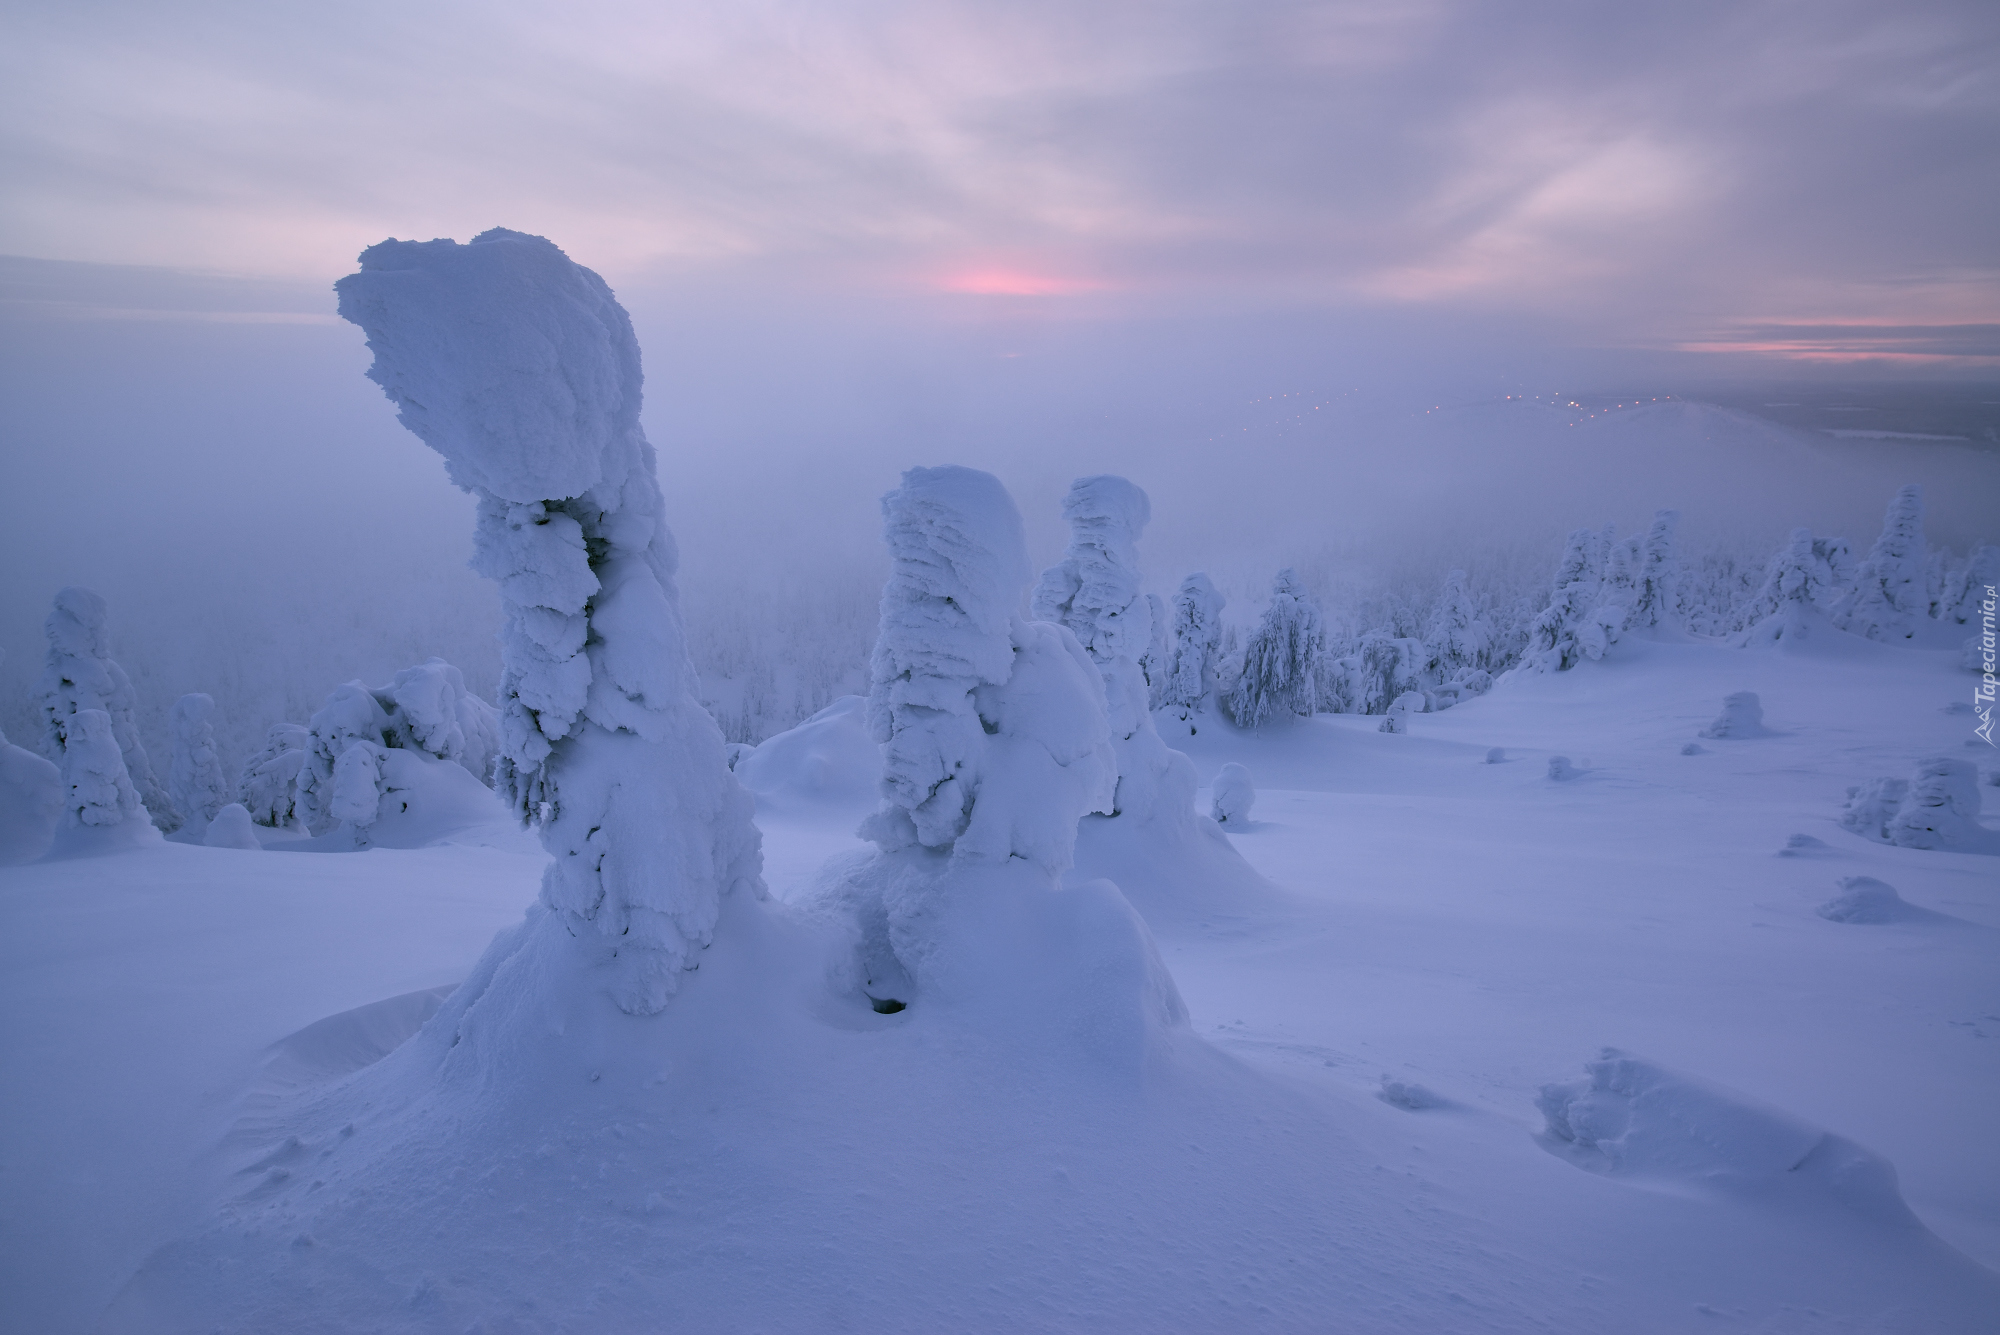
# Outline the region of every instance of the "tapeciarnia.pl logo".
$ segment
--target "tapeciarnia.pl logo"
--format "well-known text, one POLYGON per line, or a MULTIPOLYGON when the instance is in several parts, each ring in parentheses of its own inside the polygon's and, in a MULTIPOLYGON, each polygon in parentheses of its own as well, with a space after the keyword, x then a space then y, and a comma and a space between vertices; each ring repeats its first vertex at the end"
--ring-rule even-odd
POLYGON ((1981 723, 1973 732, 1990 746, 1996 745, 1993 735, 1993 711, 1996 689, 1996 586, 1988 585, 1984 587, 1986 597, 1981 604, 1982 630, 1978 643, 1982 672, 1981 681, 1975 689, 1974 707, 1981 723))

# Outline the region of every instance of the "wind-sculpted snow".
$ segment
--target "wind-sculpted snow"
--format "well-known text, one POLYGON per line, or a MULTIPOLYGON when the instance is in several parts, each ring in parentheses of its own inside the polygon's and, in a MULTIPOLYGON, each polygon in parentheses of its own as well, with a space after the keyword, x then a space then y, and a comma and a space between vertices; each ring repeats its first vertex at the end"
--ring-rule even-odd
POLYGON ((400 420, 444 458, 453 480, 479 498, 474 567, 498 584, 506 614, 497 789, 523 819, 536 824, 553 858, 541 898, 565 936, 593 944, 620 1007, 637 1014, 660 1010, 712 935, 722 894, 763 894, 751 800, 727 773, 720 732, 695 700, 672 574, 677 560, 655 475, 653 452, 639 425, 642 379, 639 350, 628 318, 602 280, 541 238, 496 228, 468 243, 386 241, 363 252, 361 270, 337 283, 343 317, 363 327, 376 358, 369 373, 397 406, 400 420))
POLYGON ((0 866, 29 862, 48 852, 64 812, 64 790, 59 769, 43 757, 10 743, 0 732, 0 866))
POLYGON ((1547 1124, 1539 1139, 1547 1149, 1587 1170, 1667 1189, 1692 1187, 1739 1195, 1793 1194, 1842 1206, 1881 1224, 1914 1230, 1922 1228, 1901 1199, 1892 1165, 1850 1141, 1743 1096, 1608 1048, 1586 1066, 1586 1079, 1543 1087, 1538 1102, 1547 1124))

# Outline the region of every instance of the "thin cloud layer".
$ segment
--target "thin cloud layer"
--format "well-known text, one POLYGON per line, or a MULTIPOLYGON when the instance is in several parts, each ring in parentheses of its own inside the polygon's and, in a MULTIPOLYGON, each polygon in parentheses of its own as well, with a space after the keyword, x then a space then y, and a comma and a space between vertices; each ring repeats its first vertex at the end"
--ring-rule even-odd
MULTIPOLYGON (((8 196, 0 211, 0 251, 58 259, 173 265, 320 279, 382 236, 468 235, 496 223, 548 234, 617 282, 720 269, 811 286, 1188 307, 1216 301, 1533 314, 1621 344, 1791 353, 1768 325, 1981 326, 2000 316, 2000 11, 1987 4, 1779 0, 1651 6, 1498 3, 974 4, 879 3, 352 5, 306 10, 246 5, 76 4, 16 17, 1 72, 8 196)), ((1977 331, 1945 337, 1945 359, 1991 358, 1977 331)), ((1936 333, 1870 336, 1922 357, 1936 333)))

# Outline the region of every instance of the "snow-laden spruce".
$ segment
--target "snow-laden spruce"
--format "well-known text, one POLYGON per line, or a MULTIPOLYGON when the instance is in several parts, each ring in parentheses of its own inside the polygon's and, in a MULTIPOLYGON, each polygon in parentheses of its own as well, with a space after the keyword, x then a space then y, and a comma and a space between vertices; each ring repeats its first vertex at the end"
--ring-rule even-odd
POLYGON ((1177 589, 1172 604, 1173 630, 1162 704, 1178 723, 1185 724, 1192 735, 1197 729, 1196 717, 1208 710, 1217 693, 1222 655, 1224 598, 1204 571, 1188 575, 1177 589))
POLYGON ((537 942, 574 943, 597 963, 618 1006, 632 1014, 659 1011, 712 937, 724 894, 764 894, 751 800, 726 770, 721 733, 695 697, 673 579, 676 562, 650 445, 640 428, 641 355, 628 318, 603 281, 544 239, 496 228, 467 243, 386 241, 363 252, 360 271, 338 282, 340 315, 364 329, 375 360, 368 373, 397 406, 401 422, 444 457, 450 477, 478 499, 474 567, 498 583, 505 615, 497 789, 522 818, 536 824, 553 859, 541 886, 545 916, 525 929, 537 942))
POLYGON ((1759 591, 1741 619, 1751 623, 1740 642, 1746 645, 1766 645, 1805 640, 1825 621, 1819 607, 1836 595, 1825 562, 1818 556, 1810 529, 1794 528, 1787 544, 1773 557, 1759 591))
POLYGON ((1530 625, 1528 646, 1521 665, 1530 671, 1551 672, 1568 670, 1586 658, 1600 659, 1614 641, 1627 616, 1626 609, 1605 607, 1598 602, 1601 582, 1593 566, 1592 557, 1597 535, 1587 528, 1571 532, 1555 577, 1550 602, 1530 625))
POLYGON ((1970 761, 1947 756, 1933 756, 1920 761, 1902 802, 1884 827, 1888 842, 1903 847, 1919 849, 1962 849, 1985 843, 1985 833, 1979 822, 1981 802, 1978 771, 1970 761))
POLYGON ((1882 532, 1857 571, 1852 587, 1832 609, 1834 625, 1870 639, 1893 642, 1912 638, 1918 620, 1928 616, 1930 607, 1921 487, 1911 485, 1901 488, 1888 507, 1882 532))
POLYGON ((1453 568, 1447 575, 1437 608, 1424 637, 1431 651, 1431 668, 1440 682, 1457 682, 1489 665, 1492 648, 1492 631, 1468 588, 1465 571, 1453 568))
POLYGON ((1317 676, 1324 653, 1325 635, 1320 611, 1303 589, 1293 569, 1280 570, 1259 625, 1245 644, 1241 668, 1223 703, 1238 726, 1254 728, 1273 718, 1285 719, 1312 714, 1319 706, 1317 676))
POLYGON ((1956 572, 1947 587, 1936 617, 1949 625, 1979 625, 1988 610, 1987 601, 1994 596, 1988 591, 2000 586, 2000 547, 1982 544, 1973 550, 1964 566, 1956 572))
POLYGON ((101 709, 79 709, 65 718, 61 771, 64 818, 55 836, 53 851, 62 854, 110 851, 160 842, 161 834, 152 824, 128 775, 112 715, 101 709))
POLYGON ((1659 510, 1641 543, 1631 602, 1621 628, 1643 631, 1671 630, 1678 628, 1682 620, 1680 592, 1681 574, 1676 542, 1679 513, 1673 510, 1659 510))
POLYGON ((1190 760, 1161 741, 1152 717, 1149 691, 1137 659, 1153 641, 1150 605, 1141 592, 1136 543, 1151 515, 1146 493, 1123 477, 1102 475, 1076 480, 1064 498, 1063 511, 1072 533, 1063 561, 1042 574, 1031 603, 1034 616, 1069 628, 1095 665, 1103 682, 1118 778, 1112 814, 1144 823, 1161 814, 1192 823, 1196 775, 1190 760))
POLYGON ((230 803, 229 787, 217 753, 213 722, 215 701, 205 693, 193 693, 182 696, 169 711, 169 731, 172 748, 169 776, 171 800, 183 819, 186 835, 200 841, 217 812, 230 803))
POLYGON ((59 591, 45 626, 48 642, 44 670, 35 688, 42 724, 40 750, 52 762, 63 768, 73 716, 86 709, 105 712, 128 779, 156 826, 172 832, 181 821, 167 792, 160 786, 134 721, 135 693, 126 672, 109 656, 105 600, 89 590, 70 586, 59 591))

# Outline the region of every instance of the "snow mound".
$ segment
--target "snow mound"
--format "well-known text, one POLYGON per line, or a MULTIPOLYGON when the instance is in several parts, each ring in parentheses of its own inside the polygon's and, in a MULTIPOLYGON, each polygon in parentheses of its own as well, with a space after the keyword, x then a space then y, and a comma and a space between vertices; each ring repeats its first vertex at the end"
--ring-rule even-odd
MULTIPOLYGON (((412 849, 452 842, 479 842, 478 831, 511 830, 515 823, 504 803, 460 765, 413 750, 376 748, 361 742, 342 752, 342 761, 361 774, 347 787, 364 795, 354 807, 330 812, 340 820, 323 835, 274 846, 277 852, 353 852, 373 847, 412 849)), ((346 775, 335 769, 336 793, 346 775)))
POLYGON ((845 695, 799 725, 770 738, 741 756, 734 767, 739 782, 756 796, 762 809, 808 806, 868 807, 877 796, 882 770, 882 748, 869 733, 865 697, 845 695))
POLYGON ((1385 1072, 1381 1077, 1376 1097, 1392 1106, 1413 1112, 1453 1107, 1451 1101, 1418 1083, 1395 1079, 1385 1072))
POLYGON ((1934 756, 1920 761, 1904 799, 1884 830, 1890 843, 1905 847, 1923 849, 1971 849, 1988 843, 1986 831, 1978 823, 1981 806, 1977 769, 1970 761, 1944 756, 1934 756))
POLYGON ((49 851, 64 811, 64 795, 60 772, 55 765, 42 757, 8 742, 0 733, 0 865, 13 865, 38 859, 49 851))
POLYGON ((1768 731, 1763 725, 1763 712, 1759 698, 1755 692, 1739 691, 1725 697, 1721 714, 1710 724, 1699 732, 1699 736, 1710 739, 1736 739, 1767 735, 1768 731))
POLYGON ((1484 759, 1485 765, 1506 763, 1507 757, 1505 749, 1500 747, 1493 747, 1488 750, 1484 759))
POLYGON ((229 803, 221 808, 208 823, 201 842, 207 847, 262 851, 262 845, 256 836, 249 811, 241 803, 229 803))
POLYGON ((1715 1191, 1735 1195, 1796 1194, 1833 1199, 1888 1226, 1922 1228, 1901 1199, 1892 1165, 1850 1141, 1738 1093, 1607 1048, 1585 1066, 1584 1080, 1544 1086, 1536 1103, 1547 1123, 1537 1138, 1544 1148, 1583 1169, 1661 1189, 1715 1191))
POLYGON ((1826 857, 1837 856, 1834 849, 1824 841, 1810 835, 1802 834, 1792 834, 1788 839, 1785 847, 1778 852, 1777 857, 1826 857))
POLYGON ((1575 777, 1584 772, 1573 765, 1569 757, 1561 755, 1549 757, 1546 777, 1554 781, 1564 781, 1575 777))
POLYGON ((1684 756, 1692 756, 1708 754, 1707 748, 1702 747, 1698 742, 1689 741, 1682 746, 1679 753, 1684 756))
POLYGON ((1920 920, 1934 916, 1904 901, 1893 887, 1875 878, 1864 876, 1840 878, 1841 894, 1819 906, 1816 913, 1829 921, 1861 925, 1873 925, 1920 920))

